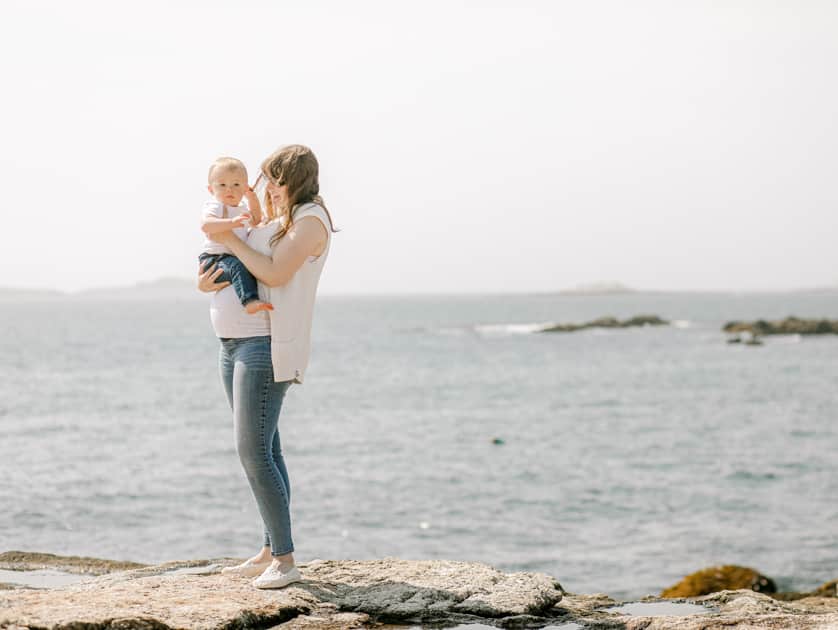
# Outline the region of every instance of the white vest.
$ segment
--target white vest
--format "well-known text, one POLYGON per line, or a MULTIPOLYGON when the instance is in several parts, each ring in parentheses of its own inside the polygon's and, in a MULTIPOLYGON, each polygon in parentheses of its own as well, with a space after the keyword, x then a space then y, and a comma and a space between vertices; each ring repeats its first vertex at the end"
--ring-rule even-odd
POLYGON ((274 377, 275 382, 291 381, 302 383, 309 359, 311 331, 315 296, 320 276, 329 252, 332 226, 325 209, 313 203, 308 203, 299 207, 292 217, 295 223, 307 216, 317 217, 325 227, 327 239, 322 255, 308 257, 302 266, 284 286, 269 288, 269 302, 275 307, 270 313, 271 348, 274 377))

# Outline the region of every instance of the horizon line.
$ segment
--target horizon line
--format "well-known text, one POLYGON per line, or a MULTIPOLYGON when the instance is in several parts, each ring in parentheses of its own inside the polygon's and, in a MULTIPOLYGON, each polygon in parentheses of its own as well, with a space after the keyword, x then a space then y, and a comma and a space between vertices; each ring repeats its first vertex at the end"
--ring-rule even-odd
MULTIPOLYGON (((696 294, 719 293, 740 294, 773 293, 828 292, 838 291, 838 285, 826 285, 771 288, 639 288, 627 286, 620 283, 592 283, 565 288, 546 289, 508 290, 486 289, 406 291, 360 291, 356 292, 334 291, 319 292, 319 296, 326 297, 405 297, 533 295, 599 296, 608 295, 654 293, 685 293, 696 294)), ((0 293, 8 293, 12 292, 54 294, 70 297, 96 292, 112 292, 162 290, 180 288, 170 283, 195 286, 192 278, 168 276, 146 281, 139 281, 131 285, 96 286, 76 289, 61 289, 55 288, 0 286, 0 293)))

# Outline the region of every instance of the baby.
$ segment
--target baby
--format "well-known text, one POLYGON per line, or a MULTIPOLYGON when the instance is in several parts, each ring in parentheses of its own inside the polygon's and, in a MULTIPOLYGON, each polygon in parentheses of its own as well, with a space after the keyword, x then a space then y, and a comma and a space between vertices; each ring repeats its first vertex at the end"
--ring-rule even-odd
POLYGON ((206 271, 211 266, 216 265, 224 270, 216 282, 230 281, 246 312, 250 314, 273 309, 272 305, 259 299, 256 280, 242 263, 232 253, 228 248, 209 239, 209 235, 230 230, 241 240, 247 240, 247 225, 257 225, 261 220, 261 209, 257 196, 248 184, 246 168, 242 162, 234 158, 222 157, 214 161, 209 170, 208 179, 208 190, 215 198, 204 203, 202 229, 207 236, 199 258, 202 271, 206 271), (247 200, 247 206, 240 206, 243 195, 247 200))

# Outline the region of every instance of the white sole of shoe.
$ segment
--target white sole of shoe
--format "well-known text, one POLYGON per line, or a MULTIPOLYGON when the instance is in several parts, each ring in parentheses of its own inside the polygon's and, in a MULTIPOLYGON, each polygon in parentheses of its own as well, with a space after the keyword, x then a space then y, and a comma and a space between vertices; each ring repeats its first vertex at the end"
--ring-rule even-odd
POLYGON ((254 587, 261 589, 279 589, 302 580, 299 570, 295 567, 285 574, 281 574, 268 578, 263 575, 256 579, 252 583, 254 587))

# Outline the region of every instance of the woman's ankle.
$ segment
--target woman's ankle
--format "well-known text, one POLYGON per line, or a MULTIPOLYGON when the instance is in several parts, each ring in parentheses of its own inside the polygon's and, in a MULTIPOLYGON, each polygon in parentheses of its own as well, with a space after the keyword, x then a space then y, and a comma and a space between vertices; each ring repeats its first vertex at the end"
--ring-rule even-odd
POLYGON ((279 570, 284 573, 290 570, 295 567, 295 562, 293 556, 294 555, 290 553, 279 556, 272 556, 273 564, 278 567, 279 570))
POLYGON ((251 562, 263 563, 271 560, 272 558, 270 547, 266 547, 261 548, 260 552, 255 555, 251 558, 251 562))

